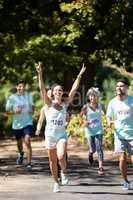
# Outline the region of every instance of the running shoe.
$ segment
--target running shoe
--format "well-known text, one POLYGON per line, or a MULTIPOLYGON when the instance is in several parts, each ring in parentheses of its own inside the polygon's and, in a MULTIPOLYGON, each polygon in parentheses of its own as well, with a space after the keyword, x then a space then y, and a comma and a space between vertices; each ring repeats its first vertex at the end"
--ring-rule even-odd
POLYGON ((29 172, 32 168, 31 164, 27 164, 26 167, 26 168, 29 172))
POLYGON ((24 156, 24 152, 20 153, 18 155, 17 162, 16 160, 17 165, 21 165, 23 162, 24 156))
POLYGON ((104 169, 101 167, 100 169, 99 167, 98 174, 102 176, 103 174, 104 176, 104 169))
POLYGON ((61 184, 63 185, 67 185, 69 181, 68 177, 63 173, 61 173, 61 184))
POLYGON ((59 183, 56 182, 54 183, 53 192, 56 193, 60 192, 60 188, 59 183))
POLYGON ((123 184, 123 188, 121 189, 126 190, 130 190, 131 188, 131 183, 129 181, 125 181, 123 184))

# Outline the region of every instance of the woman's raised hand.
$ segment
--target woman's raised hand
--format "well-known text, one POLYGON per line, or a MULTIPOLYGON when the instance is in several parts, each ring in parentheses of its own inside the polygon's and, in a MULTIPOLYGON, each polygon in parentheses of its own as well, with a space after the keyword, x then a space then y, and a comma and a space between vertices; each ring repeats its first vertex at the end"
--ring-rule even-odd
POLYGON ((84 64, 84 62, 80 71, 79 75, 81 75, 85 72, 86 68, 84 64))
POLYGON ((82 66, 82 67, 77 77, 79 79, 81 79, 83 73, 85 72, 86 68, 84 64, 84 62, 82 66))
POLYGON ((42 73, 42 62, 38 62, 38 64, 36 64, 36 70, 38 73, 42 73))

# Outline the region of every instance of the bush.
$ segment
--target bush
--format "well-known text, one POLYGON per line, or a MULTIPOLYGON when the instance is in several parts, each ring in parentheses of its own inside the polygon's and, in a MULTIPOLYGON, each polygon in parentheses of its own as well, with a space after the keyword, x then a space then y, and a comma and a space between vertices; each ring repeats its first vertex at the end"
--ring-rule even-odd
POLYGON ((82 144, 85 140, 84 128, 82 124, 80 122, 80 118, 79 114, 72 114, 71 119, 68 126, 67 125, 67 130, 68 136, 75 137, 79 138, 80 142, 82 142, 82 144))
POLYGON ((0 136, 1 138, 7 136, 11 136, 11 118, 6 115, 5 109, 6 99, 8 95, 10 92, 10 88, 8 82, 5 86, 4 84, 4 88, 3 85, 1 85, 0 90, 0 125, 1 129, 0 136))

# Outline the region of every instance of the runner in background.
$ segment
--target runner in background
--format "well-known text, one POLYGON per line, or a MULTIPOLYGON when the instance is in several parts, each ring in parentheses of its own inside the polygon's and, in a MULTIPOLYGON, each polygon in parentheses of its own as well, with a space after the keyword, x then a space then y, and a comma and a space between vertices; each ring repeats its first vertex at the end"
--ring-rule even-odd
POLYGON ((88 141, 89 153, 88 158, 90 166, 91 165, 93 164, 93 154, 97 151, 99 167, 98 172, 99 175, 104 175, 103 158, 104 160, 103 149, 103 136, 102 117, 102 107, 100 103, 99 104, 99 99, 100 93, 98 88, 93 87, 89 89, 86 96, 87 96, 87 104, 84 105, 81 111, 80 115, 82 119, 82 121, 85 127, 85 135, 88 141))
POLYGON ((30 92, 26 92, 25 89, 25 84, 23 80, 19 80, 16 85, 16 93, 11 95, 7 100, 6 105, 6 111, 12 114, 13 118, 12 125, 13 131, 16 138, 18 151, 19 153, 18 152, 17 164, 19 165, 23 163, 24 156, 23 143, 25 146, 26 153, 27 159, 27 163, 26 165, 27 169, 31 169, 31 160, 32 154, 31 141, 31 137, 33 125, 33 121, 32 116, 34 111, 34 107, 32 95, 30 92))

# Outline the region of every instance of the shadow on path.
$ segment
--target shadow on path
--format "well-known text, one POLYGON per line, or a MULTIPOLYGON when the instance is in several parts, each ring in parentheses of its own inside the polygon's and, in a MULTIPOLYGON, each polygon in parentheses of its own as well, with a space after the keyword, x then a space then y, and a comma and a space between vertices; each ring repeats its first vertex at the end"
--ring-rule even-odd
MULTIPOLYGON (((96 160, 94 164, 91 168, 88 164, 88 161, 84 158, 82 158, 77 155, 70 155, 68 159, 68 173, 70 177, 70 178, 79 179, 79 178, 83 180, 88 178, 91 179, 96 180, 96 178, 98 182, 105 181, 106 181, 106 183, 112 182, 115 177, 120 175, 119 169, 118 167, 118 163, 116 160, 110 161, 112 160, 105 160, 105 175, 103 176, 99 176, 98 173, 98 165, 96 160)), ((27 171, 25 167, 25 165, 19 165, 21 166, 16 165, 16 156, 14 156, 8 155, 10 156, 4 158, 0 158, 0 176, 6 175, 10 176, 14 176, 27 174, 32 175, 38 175, 40 174, 45 176, 50 175, 50 173, 48 161, 48 157, 46 156, 38 155, 33 157, 32 165, 32 169, 31 171, 27 171)), ((129 165, 128 170, 128 174, 129 174, 133 175, 132 165, 129 165)), ((81 183, 85 186, 86 183, 81 183)))

